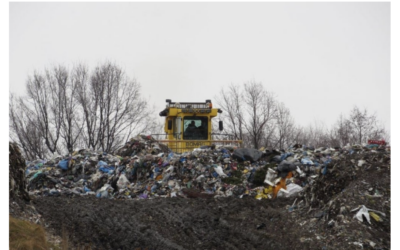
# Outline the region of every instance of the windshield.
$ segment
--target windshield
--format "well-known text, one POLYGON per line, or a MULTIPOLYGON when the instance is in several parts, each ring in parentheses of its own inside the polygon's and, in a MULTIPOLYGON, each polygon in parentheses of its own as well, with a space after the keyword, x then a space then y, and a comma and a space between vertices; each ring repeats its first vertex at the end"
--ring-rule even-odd
POLYGON ((208 138, 208 117, 190 116, 185 116, 184 119, 183 125, 184 131, 184 138, 182 139, 195 140, 207 140, 208 138))

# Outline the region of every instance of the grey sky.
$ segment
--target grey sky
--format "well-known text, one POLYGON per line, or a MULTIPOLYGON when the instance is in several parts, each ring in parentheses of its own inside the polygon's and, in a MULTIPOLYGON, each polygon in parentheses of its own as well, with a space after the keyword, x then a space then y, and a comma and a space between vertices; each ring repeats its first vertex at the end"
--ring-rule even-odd
POLYGON ((241 83, 251 80, 263 83, 266 89, 275 93, 278 100, 284 102, 291 112, 297 124, 305 126, 319 120, 330 126, 335 122, 341 113, 347 115, 354 105, 376 112, 380 121, 390 130, 390 3, 262 3, 135 3, 10 3, 10 92, 25 94, 25 80, 35 69, 42 70, 46 67, 60 63, 68 65, 79 62, 87 63, 91 69, 100 62, 111 60, 122 66, 130 77, 135 77, 142 85, 142 92, 156 108, 157 113, 164 107, 166 98, 176 101, 202 101, 214 98, 221 88, 231 83, 241 83))

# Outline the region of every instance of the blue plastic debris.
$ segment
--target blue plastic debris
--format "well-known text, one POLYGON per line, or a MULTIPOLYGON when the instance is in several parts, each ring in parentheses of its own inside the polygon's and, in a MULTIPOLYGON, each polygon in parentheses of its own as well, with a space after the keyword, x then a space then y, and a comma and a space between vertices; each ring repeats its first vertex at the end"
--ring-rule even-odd
POLYGON ((313 162, 309 159, 310 158, 304 157, 301 159, 301 163, 304 164, 309 165, 313 165, 313 162))
POLYGON ((104 167, 100 167, 99 170, 105 173, 112 173, 114 171, 114 167, 110 166, 106 167, 108 166, 104 167))
POLYGON ((286 154, 282 154, 280 158, 281 161, 285 160, 286 158, 292 155, 292 153, 284 153, 286 154))
POLYGON ((230 155, 226 153, 224 155, 223 153, 223 158, 230 158, 230 155))
POLYGON ((64 159, 62 160, 58 163, 58 167, 59 167, 64 170, 67 170, 68 169, 68 165, 69 161, 68 159, 64 159))
POLYGON ((333 159, 329 158, 324 162, 324 168, 322 172, 323 175, 326 175, 327 173, 327 166, 331 161, 333 159))
POLYGON ((109 165, 107 163, 103 161, 99 161, 97 165, 101 167, 109 165))

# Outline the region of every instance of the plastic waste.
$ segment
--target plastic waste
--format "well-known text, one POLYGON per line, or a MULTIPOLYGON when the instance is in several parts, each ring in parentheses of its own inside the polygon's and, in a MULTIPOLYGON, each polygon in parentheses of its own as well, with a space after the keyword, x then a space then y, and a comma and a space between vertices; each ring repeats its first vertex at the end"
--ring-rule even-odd
POLYGON ((371 209, 369 209, 363 205, 362 205, 350 211, 353 212, 358 210, 357 214, 352 218, 356 218, 360 221, 363 222, 363 217, 365 217, 369 224, 371 224, 370 220, 370 216, 369 211, 375 212, 381 214, 382 216, 386 216, 385 213, 371 209))
POLYGON ((215 170, 218 174, 220 176, 224 178, 224 177, 228 177, 223 171, 221 166, 213 165, 215 166, 213 166, 215 170))
POLYGON ((111 184, 105 184, 103 187, 96 192, 96 197, 99 198, 108 198, 109 194, 108 195, 108 190, 113 190, 113 188, 109 185, 111 184))
POLYGON ((90 189, 85 186, 84 187, 84 192, 86 193, 87 192, 91 192, 91 189, 90 189))
POLYGON ((119 189, 123 189, 127 187, 130 183, 125 174, 121 174, 119 177, 119 178, 117 182, 117 186, 119 189))
POLYGON ((112 172, 113 172, 115 168, 112 166, 107 166, 109 167, 105 166, 107 167, 100 167, 99 170, 104 173, 107 173, 112 174, 112 172))
POLYGON ((297 165, 296 167, 296 171, 299 175, 301 177, 305 177, 306 175, 297 165))
POLYGON ((297 168, 294 164, 284 160, 279 164, 277 168, 278 174, 278 176, 283 178, 287 176, 288 173, 297 169, 297 168))
POLYGON ((39 177, 42 173, 42 171, 37 171, 34 175, 30 177, 29 182, 30 182, 35 179, 39 177))
POLYGON ((276 185, 274 184, 274 180, 277 176, 276 170, 275 172, 273 169, 269 168, 267 171, 266 176, 264 182, 265 183, 266 183, 271 186, 272 186, 276 185))
POLYGON ((295 197, 298 193, 302 191, 303 189, 302 187, 294 183, 291 183, 286 186, 286 190, 282 189, 280 189, 277 195, 277 197, 295 197))
POLYGON ((374 217, 374 220, 378 222, 382 221, 382 218, 381 220, 380 216, 373 212, 369 212, 370 215, 373 219, 374 217))
POLYGON ((301 160, 301 163, 307 165, 313 165, 314 164, 313 161, 312 161, 308 158, 307 157, 303 157, 301 160))
POLYGON ((260 189, 257 191, 257 195, 254 197, 259 200, 264 199, 271 199, 272 197, 273 191, 273 187, 271 186, 267 187, 269 188, 260 189))
POLYGON ((362 167, 366 162, 365 160, 359 160, 358 163, 358 167, 362 167))
POLYGON ((107 163, 103 161, 100 161, 96 164, 100 167, 105 167, 109 165, 107 163))
MULTIPOLYGON (((312 185, 331 180, 318 174, 331 174, 333 179, 347 171, 347 167, 367 164, 373 161, 379 165, 383 161, 390 163, 390 154, 374 154, 373 158, 365 157, 360 153, 373 154, 371 150, 365 147, 355 148, 349 146, 349 150, 353 150, 357 153, 349 158, 354 161, 344 168, 340 162, 328 168, 328 164, 332 161, 339 161, 350 154, 348 150, 327 148, 319 148, 315 151, 311 148, 292 147, 285 151, 270 149, 253 150, 222 146, 212 149, 208 147, 199 148, 180 154, 166 150, 161 145, 156 147, 156 141, 148 142, 146 138, 141 137, 128 142, 124 150, 118 151, 115 155, 89 150, 76 150, 73 157, 69 156, 60 157, 52 162, 44 159, 27 162, 26 175, 29 191, 34 192, 38 195, 48 195, 53 186, 62 194, 93 195, 116 199, 146 199, 155 196, 171 197, 176 196, 183 196, 181 189, 186 188, 201 190, 206 193, 225 197, 232 195, 239 197, 247 195, 256 196, 261 199, 271 196, 287 197, 292 195, 292 184, 298 184, 297 188, 305 187, 309 191, 312 185), (110 189, 100 191, 106 183, 118 188, 118 192, 110 192, 110 189), (273 193, 257 189, 262 187, 264 182, 268 188, 274 189, 273 193), (291 179, 290 173, 299 173, 291 179), (259 176, 264 170, 265 176, 259 176)), ((374 193, 369 184, 369 192, 361 194, 373 198, 386 197, 385 189, 377 187, 382 193, 374 193)), ((383 219, 382 214, 368 210, 369 216, 378 221, 383 219)), ((293 211, 297 207, 291 206, 289 212, 293 211)), ((343 191, 340 187, 334 193, 343 191)), ((316 198, 309 197, 312 203, 316 198)))
POLYGON ((248 148, 239 148, 234 151, 232 155, 233 158, 242 161, 246 161, 248 160, 252 162, 256 161, 262 156, 262 152, 256 149, 248 148))
POLYGON ((148 198, 148 194, 146 192, 142 193, 140 196, 139 194, 139 198, 143 199, 147 199, 148 198))
POLYGON ((291 153, 285 153, 281 155, 280 160, 283 161, 284 160, 288 157, 294 155, 291 153))
POLYGON ((69 161, 68 159, 64 159, 60 161, 59 160, 58 167, 59 167, 64 170, 67 170, 68 168, 69 161))

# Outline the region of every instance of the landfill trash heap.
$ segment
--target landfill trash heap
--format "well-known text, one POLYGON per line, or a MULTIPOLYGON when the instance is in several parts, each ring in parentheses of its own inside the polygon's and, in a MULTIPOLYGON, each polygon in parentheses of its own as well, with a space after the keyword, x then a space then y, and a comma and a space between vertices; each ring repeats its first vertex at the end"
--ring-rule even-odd
MULTIPOLYGON (((137 229, 106 219, 113 230, 132 230, 139 235, 131 243, 120 240, 125 235, 108 236, 106 243, 96 242, 97 249, 152 246, 156 249, 180 249, 175 244, 187 249, 226 248, 234 244, 208 239, 208 234, 201 234, 203 245, 189 245, 193 238, 174 237, 195 229, 194 227, 182 227, 181 222, 187 220, 195 223, 211 211, 220 217, 212 219, 212 224, 196 224, 199 230, 220 229, 222 235, 229 228, 229 234, 237 235, 229 240, 243 245, 238 250, 266 246, 281 249, 390 249, 390 147, 381 145, 349 145, 342 147, 325 147, 317 148, 296 144, 285 150, 238 148, 231 146, 202 147, 180 154, 174 153, 148 136, 139 135, 129 141, 121 148, 112 154, 84 149, 78 150, 67 156, 55 156, 51 159, 28 162, 25 170, 27 187, 30 196, 38 200, 36 205, 43 215, 53 221, 52 225, 60 230, 59 213, 70 219, 62 222, 73 225, 90 225, 90 235, 101 238, 105 229, 98 229, 95 219, 75 220, 76 209, 68 206, 78 206, 82 210, 78 216, 90 216, 94 203, 97 216, 110 216, 108 209, 119 211, 129 199, 134 201, 135 210, 130 213, 128 209, 119 216, 151 223, 157 220, 153 237, 143 237, 150 227, 144 224, 137 229), (178 211, 174 211, 176 206, 184 206, 176 200, 192 200, 178 211), (237 236, 244 228, 253 236, 237 236), (159 218, 166 210, 177 215, 159 218), (71 203, 62 197, 82 197, 71 203), (161 244, 173 239, 175 243, 160 248, 161 244), (111 205, 111 200, 121 201, 111 205), (140 201, 147 200, 146 205, 140 201), (146 207, 152 207, 151 212, 146 207), (165 231, 164 227, 172 229, 165 231), (102 203, 104 207, 98 208, 102 203)), ((75 240, 89 240, 89 236, 82 230, 80 235, 75 235, 75 240)), ((116 216, 115 221, 124 221, 116 216)))
POLYGON ((390 164, 390 148, 377 145, 371 145, 363 146, 357 145, 340 148, 316 148, 296 145, 286 150, 237 148, 228 146, 220 147, 202 147, 180 154, 173 153, 164 145, 158 143, 150 136, 139 135, 128 142, 113 154, 83 149, 64 157, 57 155, 49 160, 36 160, 28 163, 25 172, 29 194, 35 196, 78 196, 93 195, 99 198, 120 199, 148 199, 160 197, 174 197, 178 196, 191 198, 202 197, 253 196, 258 199, 269 198, 275 198, 272 190, 282 178, 288 177, 285 184, 275 196, 280 197, 293 197, 303 192, 306 203, 315 206, 321 205, 321 201, 327 201, 330 196, 341 191, 338 187, 345 186, 352 178, 357 168, 365 168, 378 159, 390 164), (316 193, 311 196, 309 190, 325 183, 328 178, 334 178, 336 182, 340 184, 333 187, 325 187, 324 192, 316 193), (363 155, 359 160, 352 159, 343 170, 340 162, 353 155, 363 155))

